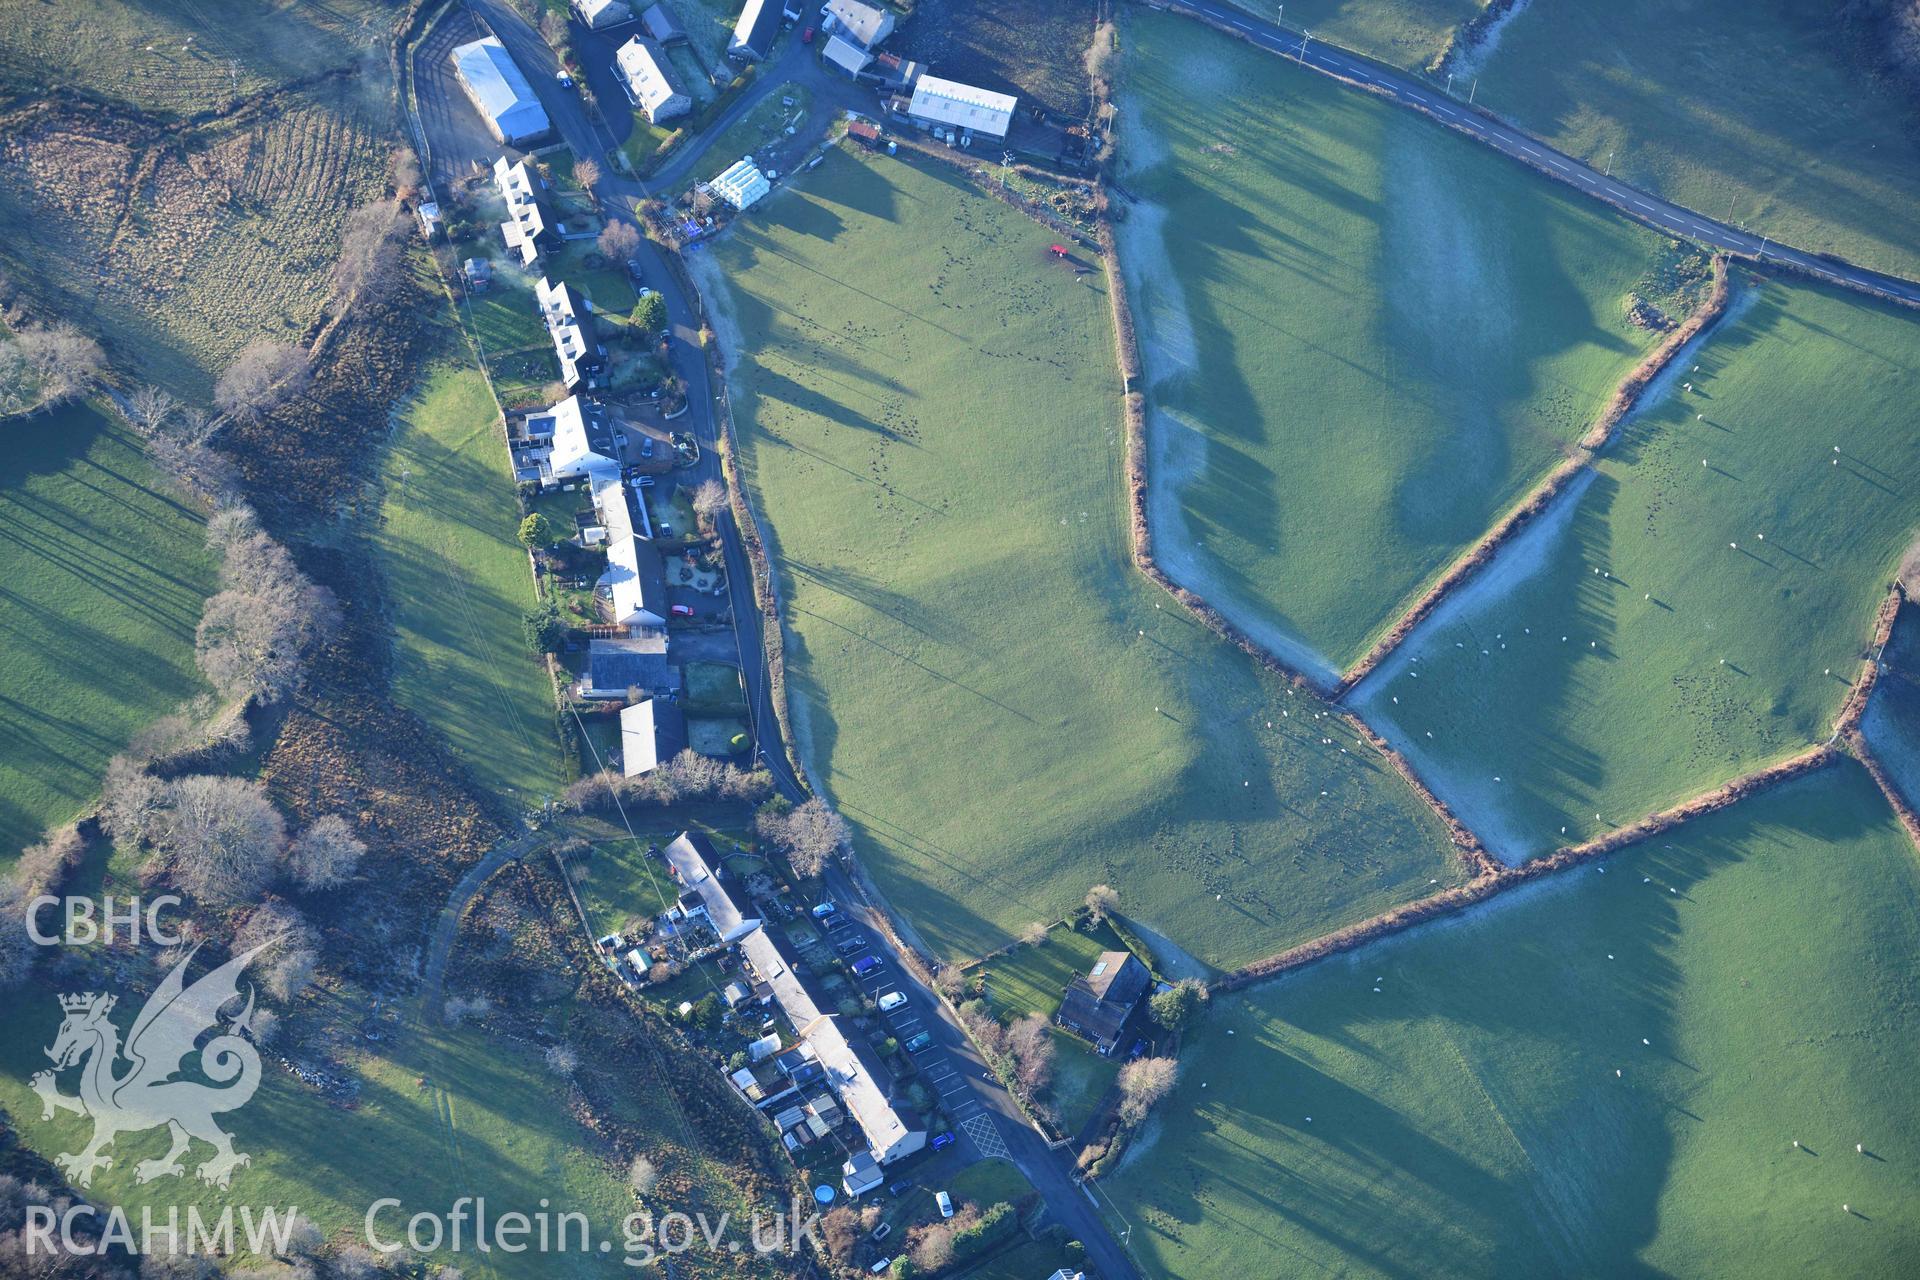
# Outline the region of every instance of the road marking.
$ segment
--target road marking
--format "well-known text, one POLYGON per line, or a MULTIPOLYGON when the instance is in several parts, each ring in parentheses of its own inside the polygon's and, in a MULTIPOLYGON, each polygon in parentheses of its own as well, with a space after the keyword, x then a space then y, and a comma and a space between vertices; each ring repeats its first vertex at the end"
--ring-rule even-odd
POLYGON ((1456 113, 1447 108, 1436 105, 1433 110, 1450 118, 1457 118, 1456 113))
POLYGON ((1572 172, 1570 168, 1559 160, 1549 157, 1548 161, 1552 166, 1565 172, 1572 172))
POLYGON ((1654 211, 1652 206, 1638 200, 1633 200, 1632 204, 1639 208, 1650 212, 1654 211))
POLYGON ((991 1158, 1009 1158, 1010 1152, 993 1123, 991 1116, 983 1113, 969 1117, 960 1125, 972 1139, 982 1155, 991 1158))
POLYGON ((1518 147, 1524 153, 1537 159, 1541 157, 1541 153, 1523 144, 1518 147))

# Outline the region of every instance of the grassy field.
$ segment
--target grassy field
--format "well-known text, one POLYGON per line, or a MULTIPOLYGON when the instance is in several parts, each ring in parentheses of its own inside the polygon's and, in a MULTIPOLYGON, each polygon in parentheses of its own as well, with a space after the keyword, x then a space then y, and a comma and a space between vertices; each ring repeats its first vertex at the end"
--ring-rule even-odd
MULTIPOLYGON (((97 1175, 87 1197, 94 1205, 153 1206, 162 1222, 168 1205, 198 1204, 204 1213, 217 1214, 222 1204, 295 1206, 324 1229, 358 1241, 368 1207, 379 1197, 399 1197, 405 1206, 378 1219, 383 1237, 403 1240, 407 1216, 422 1209, 442 1215, 460 1195, 486 1195, 492 1212, 535 1211, 545 1196, 556 1208, 588 1213, 596 1234, 616 1230, 633 1201, 621 1177, 556 1102, 553 1080, 533 1047, 488 1036, 484 1031, 435 1028, 392 1033, 382 1054, 359 1059, 362 1089, 356 1109, 337 1108, 264 1055, 261 1087, 251 1104, 221 1119, 252 1163, 235 1174, 229 1192, 205 1186, 191 1175, 207 1148, 195 1145, 184 1177, 137 1185, 134 1164, 166 1150, 164 1129, 119 1137, 113 1167, 97 1175)), ((39 1048, 52 1042, 60 1017, 56 988, 33 984, 5 996, 7 1025, 20 1033, 0 1039, 0 1101, 28 1146, 46 1154, 79 1150, 90 1130, 87 1120, 64 1113, 47 1122, 25 1080, 48 1065, 39 1048)), ((599 1257, 496 1253, 484 1258, 468 1250, 457 1261, 469 1277, 606 1275, 612 1269, 599 1257)))
POLYGON ((384 56, 368 57, 393 27, 396 9, 372 0, 345 0, 320 6, 284 0, 200 0, 190 4, 159 5, 130 0, 91 0, 82 16, 53 5, 22 3, 7 5, 5 29, 0 35, 0 87, 34 96, 65 88, 165 116, 229 109, 289 82, 357 66, 384 72, 384 56))
POLYGON ((1463 919, 1328 961, 1275 983, 1215 1001, 1183 1080, 1119 1175, 1106 1181, 1152 1271, 1200 1280, 1242 1276, 1249 1251, 1287 1260, 1290 1271, 1352 1275, 1897 1275, 1907 1271, 1920 1221, 1920 1120, 1911 1104, 1911 1064, 1920 1044, 1913 957, 1920 951, 1920 882, 1913 849, 1862 769, 1844 763, 1661 838, 1463 919))
POLYGON ((134 436, 110 416, 85 403, 6 424, 8 449, 0 471, 0 731, 0 860, 8 860, 49 826, 68 820, 95 796, 106 760, 145 724, 203 690, 193 660, 194 633, 203 601, 214 588, 213 566, 203 547, 201 517, 165 493, 134 436))
POLYGON ((1608 5, 1534 4, 1509 23, 1481 78, 1477 102, 1574 154, 1598 162, 1613 154, 1613 174, 1703 212, 1811 251, 1837 253, 1852 261, 1912 278, 1920 274, 1920 134, 1911 100, 1898 86, 1872 75, 1862 36, 1830 8, 1777 0, 1706 0, 1678 5, 1652 0, 1623 0, 1608 5))
POLYGON ((1124 909, 1209 964, 1232 966, 1416 894, 1456 873, 1434 821, 1378 759, 1348 742, 1323 743, 1318 703, 1289 691, 1182 613, 1128 567, 1119 408, 1103 276, 1048 257, 1053 235, 939 167, 837 151, 693 261, 715 312, 743 437, 742 469, 770 526, 785 620, 790 698, 801 754, 857 830, 859 847, 889 896, 943 955, 984 954, 1031 920, 1060 919, 1098 881, 1116 886, 1124 909))
POLYGON ((1677 388, 1624 429, 1578 498, 1548 516, 1424 627, 1360 689, 1361 707, 1409 749, 1417 766, 1465 820, 1507 856, 1527 855, 1635 818, 1829 736, 1883 596, 1920 519, 1920 456, 1911 406, 1920 395, 1920 320, 1847 293, 1770 282, 1748 290, 1737 311, 1679 371, 1696 389, 1677 388))
POLYGON ((544 671, 524 646, 520 618, 536 599, 527 557, 516 538, 519 516, 494 400, 477 368, 449 361, 433 368, 414 399, 398 412, 392 448, 384 462, 385 498, 378 541, 395 631, 394 697, 440 732, 484 791, 506 797, 517 806, 535 807, 565 784, 566 771, 554 723, 553 700, 544 671))
POLYGON ((1657 335, 1626 320, 1629 293, 1663 298, 1687 263, 1704 276, 1705 261, 1434 125, 1181 18, 1128 11, 1123 33, 1120 150, 1129 203, 1119 232, 1152 393, 1155 545, 1165 568, 1297 665, 1321 673, 1351 665, 1437 574, 1563 457, 1657 335))
MULTIPOLYGON (((1289 0, 1285 5, 1286 25, 1293 29, 1310 31, 1315 38, 1368 54, 1400 68, 1421 69, 1444 47, 1449 33, 1481 10, 1480 0, 1289 0)), ((1270 22, 1276 18, 1276 5, 1260 0, 1232 0, 1237 6, 1270 22)))

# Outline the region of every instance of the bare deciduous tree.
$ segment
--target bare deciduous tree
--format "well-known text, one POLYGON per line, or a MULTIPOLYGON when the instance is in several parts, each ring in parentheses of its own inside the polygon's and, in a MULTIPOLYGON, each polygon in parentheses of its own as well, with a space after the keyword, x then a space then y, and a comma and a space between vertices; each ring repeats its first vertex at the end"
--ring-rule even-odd
POLYGON ((276 944, 263 953, 260 969, 264 986, 276 998, 284 1001, 295 997, 310 984, 317 961, 318 936, 299 911, 283 903, 270 901, 254 909, 236 933, 234 944, 235 950, 244 951, 271 941, 276 944))
POLYGON ((574 162, 573 173, 575 181, 584 189, 591 190, 601 179, 601 168, 597 162, 588 158, 579 158, 574 162))
POLYGON ((1028 946, 1038 946, 1046 941, 1048 934, 1048 926, 1042 921, 1033 921, 1024 926, 1020 933, 1020 940, 1028 946))
POLYGON ((28 902, 36 895, 13 877, 0 878, 0 990, 11 988, 26 978, 31 969, 36 949, 29 932, 28 902))
POLYGON ((304 577, 285 548, 258 530, 251 512, 242 506, 216 512, 207 525, 208 544, 222 554, 221 578, 224 589, 206 601, 196 638, 196 656, 202 673, 223 695, 274 702, 298 687, 308 653, 331 637, 341 621, 333 593, 304 577))
POLYGON ((0 412, 13 412, 25 409, 34 403, 37 395, 39 378, 30 360, 15 342, 0 341, 0 412))
POLYGON ((561 1042, 550 1046, 545 1053, 545 1065, 553 1074, 563 1077, 571 1077, 579 1067, 579 1055, 571 1045, 561 1042))
POLYGON ((964 971, 955 965, 945 965, 936 972, 934 983, 936 989, 950 1000, 958 999, 966 990, 967 980, 964 971))
POLYGON ((197 775, 176 780, 167 787, 168 807, 158 816, 154 843, 171 858, 175 877, 196 896, 215 901, 242 901, 254 897, 271 879, 286 845, 285 822, 260 783, 236 777, 197 775))
POLYGON ((12 870, 12 879, 32 896, 56 891, 67 875, 86 854, 87 843, 80 833, 77 824, 70 823, 48 833, 41 841, 23 850, 12 870))
POLYGON ((366 844, 356 836, 345 818, 336 813, 319 817, 296 837, 288 847, 287 860, 289 872, 300 887, 310 891, 334 887, 351 878, 366 849, 366 844))
POLYGON ((717 479, 709 478, 701 483, 695 490, 692 500, 693 509, 701 520, 712 523, 728 505, 728 494, 725 485, 717 479))
POLYGON ((852 840, 850 826, 819 797, 814 797, 786 813, 764 812, 756 817, 757 834, 785 854, 795 874, 807 879, 819 875, 830 859, 847 848, 852 840))
POLYGON ((154 385, 146 384, 133 389, 126 397, 126 413, 129 420, 142 435, 151 438, 164 430, 179 404, 168 392, 154 385))
POLYGON ((641 238, 638 231, 629 223, 621 221, 609 221, 599 234, 596 243, 600 252, 611 261, 623 263, 638 250, 641 238))
POLYGON ((1173 1058, 1156 1057, 1137 1059, 1126 1064, 1119 1074, 1118 1082, 1121 1093, 1119 1111, 1122 1122, 1130 1127, 1139 1125, 1153 1106, 1171 1090, 1177 1075, 1177 1063, 1173 1058))
POLYGON ((1118 902, 1118 892, 1106 884, 1097 884, 1088 891, 1085 900, 1085 905, 1089 913, 1089 919, 1096 924, 1104 922, 1108 916, 1117 910, 1118 902))
POLYGON ((223 415, 242 420, 255 419, 279 402, 303 388, 310 377, 310 367, 306 353, 292 346, 261 339, 251 344, 240 353, 215 383, 214 403, 223 415))
POLYGON ((110 837, 134 845, 152 843, 158 834, 160 819, 168 807, 170 798, 168 785, 150 775, 143 762, 125 755, 117 755, 110 760, 104 774, 100 807, 101 824, 110 837))
POLYGON ((1017 1081, 1030 1098, 1042 1091, 1051 1083, 1055 1059, 1055 1044, 1047 1017, 1041 1013, 1035 1012, 1020 1018, 1008 1030, 1006 1041, 1007 1050, 1014 1060, 1017 1081))
POLYGON ((85 393, 95 384, 105 366, 104 354, 98 343, 70 324, 26 329, 18 335, 18 347, 37 375, 42 406, 50 407, 85 393))

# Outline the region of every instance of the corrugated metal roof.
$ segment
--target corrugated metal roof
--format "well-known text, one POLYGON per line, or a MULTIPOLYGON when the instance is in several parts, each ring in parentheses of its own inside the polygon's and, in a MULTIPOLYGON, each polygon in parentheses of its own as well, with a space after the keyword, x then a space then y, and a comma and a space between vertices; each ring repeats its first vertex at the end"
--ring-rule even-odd
POLYGON ((939 123, 1004 138, 1019 100, 1013 95, 999 93, 929 75, 922 75, 916 83, 909 107, 909 115, 939 123))
POLYGON ((507 142, 535 137, 550 130, 550 121, 526 79, 499 40, 490 36, 453 49, 452 56, 457 70, 471 97, 497 136, 507 142))

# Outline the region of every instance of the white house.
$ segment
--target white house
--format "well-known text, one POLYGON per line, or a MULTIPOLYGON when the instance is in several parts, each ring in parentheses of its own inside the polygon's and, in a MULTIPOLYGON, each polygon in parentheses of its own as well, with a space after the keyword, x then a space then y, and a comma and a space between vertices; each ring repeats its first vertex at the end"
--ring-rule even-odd
POLYGON ((547 135, 552 124, 522 73, 498 38, 490 36, 455 48, 451 55, 460 82, 496 140, 508 145, 517 145, 547 135))
POLYGON ((874 60, 873 55, 854 43, 836 35, 829 37, 822 55, 825 60, 852 76, 856 76, 874 60))
POLYGON ((1008 132, 1018 100, 1015 96, 986 90, 933 76, 923 74, 916 83, 908 108, 909 117, 929 123, 969 130, 997 138, 1004 138, 1008 132))
POLYGON ((608 591, 616 624, 644 629, 665 627, 668 614, 663 564, 653 544, 636 536, 627 491, 617 462, 596 450, 588 437, 581 397, 573 396, 548 411, 554 422, 553 446, 549 461, 552 482, 581 478, 587 479, 598 515, 607 535, 608 568, 597 584, 608 591))
POLYGON ((508 250, 524 265, 533 265, 543 248, 558 237, 540 193, 541 183, 526 160, 511 162, 503 156, 496 159, 493 168, 494 181, 506 208, 507 219, 501 223, 501 233, 508 250))
POLYGON ((827 31, 843 33, 863 50, 870 51, 893 32, 896 20, 891 12, 860 0, 829 0, 822 10, 826 20, 824 26, 827 31))
POLYGON ((740 211, 749 207, 769 193, 771 184, 749 156, 737 161, 709 184, 716 194, 740 211))
POLYGON ((681 886, 698 896, 717 932, 725 943, 736 942, 760 929, 761 920, 744 912, 716 877, 714 867, 720 862, 717 851, 705 836, 691 832, 684 832, 663 851, 681 886))
POLYGON ((554 286, 544 275, 536 284, 536 298, 554 344, 565 386, 571 391, 587 385, 604 364, 605 350, 598 342, 590 302, 578 290, 564 282, 554 286))
POLYGON ((684 115, 691 109, 692 99, 683 89, 662 50, 651 42, 635 36, 622 46, 616 56, 616 68, 635 105, 654 123, 684 115))

